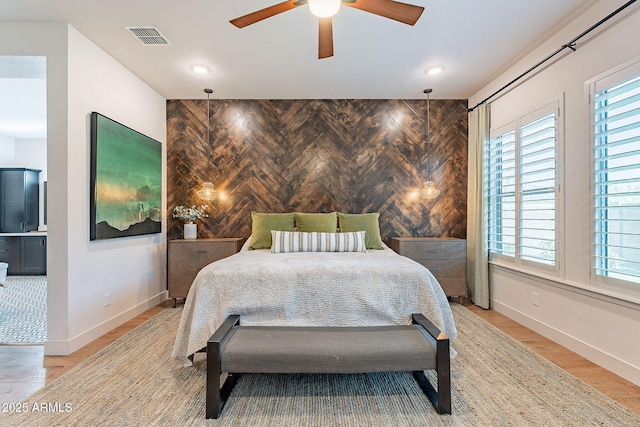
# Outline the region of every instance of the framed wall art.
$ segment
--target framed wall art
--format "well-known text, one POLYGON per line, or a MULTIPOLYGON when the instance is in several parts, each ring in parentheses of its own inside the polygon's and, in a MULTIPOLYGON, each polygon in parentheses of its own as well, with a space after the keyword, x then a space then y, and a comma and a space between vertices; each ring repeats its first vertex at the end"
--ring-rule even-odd
POLYGON ((90 241, 157 233, 161 233, 162 199, 162 146, 159 142, 96 112, 92 112, 90 123, 91 163, 90 178, 90 241))

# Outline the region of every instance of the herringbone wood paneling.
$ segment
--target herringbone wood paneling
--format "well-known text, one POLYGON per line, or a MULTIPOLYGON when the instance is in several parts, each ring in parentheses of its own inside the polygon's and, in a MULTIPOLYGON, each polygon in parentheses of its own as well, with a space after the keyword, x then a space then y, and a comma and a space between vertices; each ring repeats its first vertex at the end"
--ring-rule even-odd
POLYGON ((431 133, 427 144, 426 120, 427 102, 423 100, 212 100, 210 107, 210 142, 206 141, 206 100, 169 100, 167 104, 167 123, 168 239, 182 238, 182 224, 170 216, 176 205, 202 204, 195 193, 203 181, 210 180, 227 195, 225 199, 210 202, 209 217, 199 223, 199 237, 248 237, 251 230, 251 211, 268 212, 321 212, 338 211, 350 213, 379 212, 382 238, 397 236, 439 236, 466 237, 467 157, 467 100, 432 100, 430 107, 431 133), (431 200, 409 197, 427 179, 429 171, 441 192, 437 199, 431 200))

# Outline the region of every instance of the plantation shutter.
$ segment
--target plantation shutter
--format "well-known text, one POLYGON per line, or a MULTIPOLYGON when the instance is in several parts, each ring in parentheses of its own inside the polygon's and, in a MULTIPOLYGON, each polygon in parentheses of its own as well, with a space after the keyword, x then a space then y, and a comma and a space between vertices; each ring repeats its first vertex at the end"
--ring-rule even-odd
POLYGON ((487 207, 487 218, 488 248, 490 253, 513 257, 515 257, 516 229, 516 158, 515 131, 510 131, 502 135, 490 139, 487 145, 485 154, 486 164, 485 168, 487 207))
POLYGON ((520 202, 520 258, 545 264, 554 265, 556 260, 556 251, 555 247, 556 233, 556 116, 552 113, 522 126, 520 130, 520 148, 519 152, 520 164, 519 172, 520 202))
POLYGON ((608 78, 605 83, 610 87, 602 88, 602 81, 596 84, 593 96, 594 140, 593 166, 594 238, 594 259, 593 266, 596 276, 606 277, 640 283, 640 74, 619 83, 611 84, 612 79, 608 78))

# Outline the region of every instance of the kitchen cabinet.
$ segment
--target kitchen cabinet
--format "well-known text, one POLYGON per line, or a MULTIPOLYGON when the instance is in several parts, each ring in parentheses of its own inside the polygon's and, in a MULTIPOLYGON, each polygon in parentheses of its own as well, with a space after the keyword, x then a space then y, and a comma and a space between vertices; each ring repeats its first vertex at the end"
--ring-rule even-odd
POLYGON ((32 236, 4 236, 0 235, 0 262, 4 262, 9 264, 7 273, 10 275, 46 275, 46 236, 42 235, 32 236))
POLYGON ((26 232, 38 229, 39 221, 39 178, 40 170, 21 168, 0 168, 0 233, 5 233, 26 232))

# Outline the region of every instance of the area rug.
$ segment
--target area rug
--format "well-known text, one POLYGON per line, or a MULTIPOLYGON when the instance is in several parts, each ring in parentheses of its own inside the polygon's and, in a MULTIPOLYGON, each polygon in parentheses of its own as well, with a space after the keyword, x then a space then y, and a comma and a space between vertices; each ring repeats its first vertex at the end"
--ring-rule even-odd
POLYGON ((197 355, 195 366, 187 368, 177 367, 170 358, 173 341, 181 310, 168 308, 47 386, 20 404, 20 408, 0 415, 0 426, 96 426, 275 426, 604 426, 639 426, 640 417, 536 354, 461 306, 454 304, 453 308, 459 332, 455 346, 459 356, 452 361, 452 415, 438 415, 409 373, 395 373, 346 375, 247 375, 241 377, 219 420, 205 420, 205 355, 197 355))
POLYGON ((0 289, 0 344, 43 344, 47 337, 47 276, 7 276, 5 286, 0 289))

